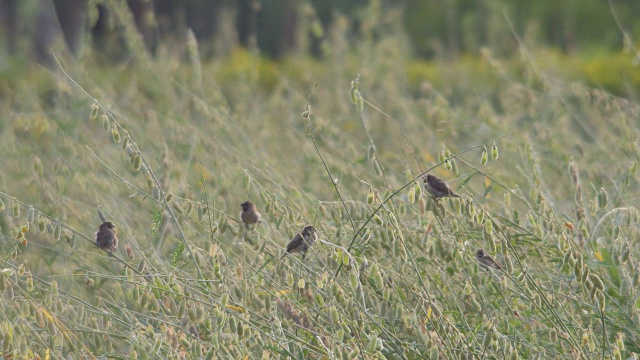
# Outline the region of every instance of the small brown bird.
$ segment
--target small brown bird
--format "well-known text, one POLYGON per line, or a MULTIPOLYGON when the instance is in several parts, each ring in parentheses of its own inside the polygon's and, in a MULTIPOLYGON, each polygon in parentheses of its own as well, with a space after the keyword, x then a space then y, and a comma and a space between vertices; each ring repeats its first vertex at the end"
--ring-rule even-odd
POLYGON ((436 176, 431 174, 427 174, 424 178, 425 188, 432 196, 436 200, 441 198, 450 196, 455 197, 461 197, 454 193, 448 185, 448 184, 436 176))
POLYGON ((246 201, 241 204, 242 210, 240 214, 240 218, 244 223, 246 228, 259 222, 260 222, 261 214, 257 210, 254 204, 250 201, 246 201))
POLYGON ((490 256, 482 249, 478 249, 476 253, 476 258, 478 262, 479 262, 481 267, 486 268, 490 268, 498 270, 502 270, 504 268, 499 264, 490 256))
POLYGON ((296 234, 294 238, 287 244, 286 253, 279 259, 281 260, 289 254, 296 253, 302 253, 302 258, 304 259, 306 255, 307 250, 314 244, 318 237, 316 230, 313 226, 310 225, 305 227, 301 233, 296 234))
POLYGON ((108 252, 113 253, 116 249, 118 245, 118 239, 114 230, 115 225, 110 222, 106 221, 100 225, 99 231, 96 234, 96 245, 101 249, 107 250, 108 252))

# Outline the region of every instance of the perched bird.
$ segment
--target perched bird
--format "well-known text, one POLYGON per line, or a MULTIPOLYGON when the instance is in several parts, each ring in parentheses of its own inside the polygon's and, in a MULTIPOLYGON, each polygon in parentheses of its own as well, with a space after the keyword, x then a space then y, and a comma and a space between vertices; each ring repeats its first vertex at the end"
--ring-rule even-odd
POLYGON ((490 268, 498 270, 502 270, 504 268, 499 264, 490 256, 482 249, 478 249, 476 253, 476 258, 478 262, 479 262, 481 267, 486 268, 490 268))
POLYGON ((240 218, 244 223, 246 228, 259 222, 260 222, 261 214, 257 210, 254 204, 250 201, 246 201, 241 204, 242 210, 240 214, 240 218))
POLYGON ((296 234, 294 238, 287 244, 286 253, 279 259, 283 259, 286 255, 294 253, 303 253, 302 258, 304 259, 306 255, 307 250, 314 244, 318 237, 316 230, 313 226, 310 225, 305 227, 301 233, 296 234))
POLYGON ((424 178, 425 187, 428 192, 432 195, 435 200, 437 200, 441 198, 450 196, 455 197, 461 197, 454 193, 448 185, 448 184, 436 176, 431 174, 427 174, 424 178))
POLYGON ((115 251, 118 245, 118 239, 114 230, 115 225, 110 222, 106 221, 101 224, 99 230, 96 234, 96 245, 101 249, 106 250, 111 253, 115 251))

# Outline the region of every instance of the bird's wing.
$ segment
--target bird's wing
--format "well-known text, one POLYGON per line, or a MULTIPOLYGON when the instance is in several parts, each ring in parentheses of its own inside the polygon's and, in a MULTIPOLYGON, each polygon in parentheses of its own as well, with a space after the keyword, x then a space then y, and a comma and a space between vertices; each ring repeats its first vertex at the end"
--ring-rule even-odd
POLYGON ((299 247, 303 240, 303 238, 301 234, 299 233, 288 243, 286 251, 289 253, 290 252, 294 249, 298 247, 299 247))

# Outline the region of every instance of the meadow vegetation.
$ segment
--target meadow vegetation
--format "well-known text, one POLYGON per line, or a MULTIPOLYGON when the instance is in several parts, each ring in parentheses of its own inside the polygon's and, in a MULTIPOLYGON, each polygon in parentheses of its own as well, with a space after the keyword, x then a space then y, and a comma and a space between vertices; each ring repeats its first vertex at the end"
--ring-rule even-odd
POLYGON ((276 63, 251 50, 235 48, 224 58, 201 62, 194 39, 183 44, 162 45, 156 58, 133 46, 131 61, 107 68, 92 54, 80 62, 61 58, 57 69, 18 64, 0 86, 0 201, 0 341, 4 358, 266 359, 271 358, 401 359, 636 358, 640 351, 640 230, 637 219, 640 105, 634 95, 640 82, 633 52, 618 55, 622 68, 611 64, 588 77, 589 62, 549 55, 550 51, 520 43, 520 58, 499 59, 488 49, 479 57, 416 63, 400 40, 405 36, 398 27, 386 27, 385 35, 360 41, 347 41, 347 20, 332 27, 323 60, 295 55, 276 63), (304 259, 295 254, 278 261, 287 242, 308 223, 317 227, 321 237, 304 259), (426 170, 446 180, 462 198, 433 202, 421 186, 426 170), (95 247, 94 233, 104 218, 116 224, 121 246, 113 256, 95 247), (263 223, 246 230, 239 222, 240 203, 251 199, 263 214, 263 223), (504 266, 505 271, 484 271, 473 255, 483 248, 504 266), (616 75, 610 85, 596 77, 616 75))

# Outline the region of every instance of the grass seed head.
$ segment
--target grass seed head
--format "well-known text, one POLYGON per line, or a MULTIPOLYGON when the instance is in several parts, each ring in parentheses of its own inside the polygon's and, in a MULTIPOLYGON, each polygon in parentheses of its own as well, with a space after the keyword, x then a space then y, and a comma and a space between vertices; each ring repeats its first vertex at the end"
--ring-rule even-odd
POLYGON ((121 141, 121 135, 117 127, 114 123, 111 129, 112 137, 113 141, 116 143, 120 143, 121 141))
POLYGON ((107 115, 102 115, 103 128, 105 131, 109 131, 111 128, 111 124, 109 119, 107 115))
POLYGON ((494 160, 497 160, 499 156, 498 148, 496 144, 497 143, 494 143, 491 149, 491 155, 494 160))
POLYGON ((14 200, 13 198, 12 205, 12 214, 14 218, 18 218, 20 215, 20 205, 15 198, 14 200))

